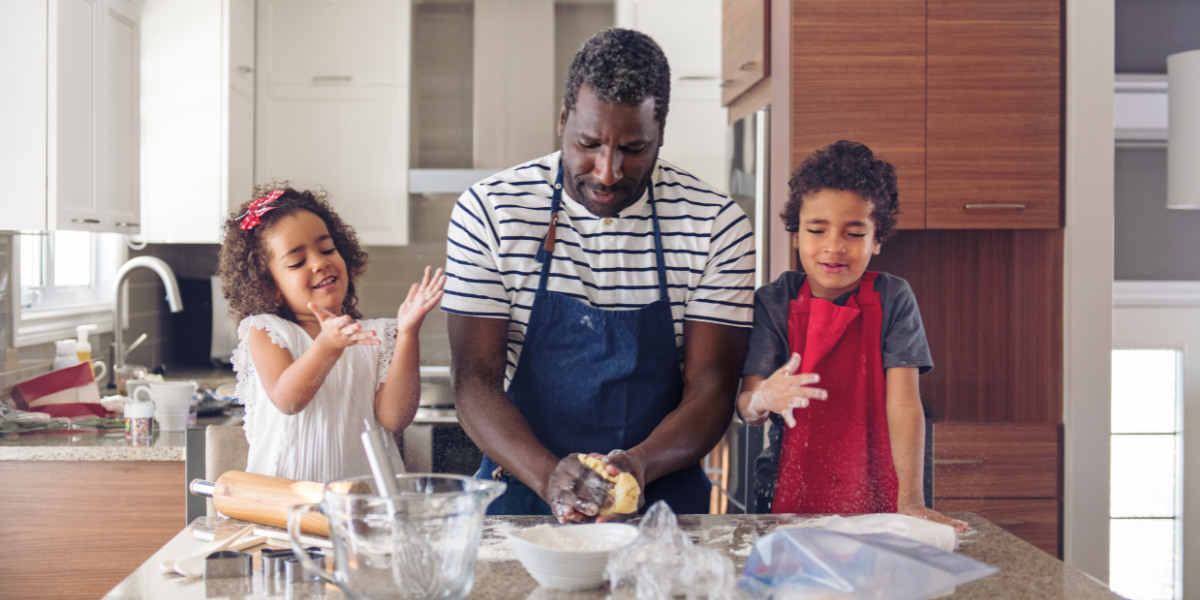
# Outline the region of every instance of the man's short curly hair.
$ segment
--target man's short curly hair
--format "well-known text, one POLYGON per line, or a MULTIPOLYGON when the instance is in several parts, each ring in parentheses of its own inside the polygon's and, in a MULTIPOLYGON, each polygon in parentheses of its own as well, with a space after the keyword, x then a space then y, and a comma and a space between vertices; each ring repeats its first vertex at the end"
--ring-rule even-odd
POLYGON ((667 116, 670 92, 670 69, 666 56, 653 39, 641 32, 618 28, 609 28, 599 32, 586 42, 575 55, 569 69, 563 95, 563 104, 568 115, 574 110, 579 90, 583 83, 587 83, 600 100, 612 104, 636 106, 649 97, 655 98, 654 120, 661 125, 667 116))
POLYGON ((896 220, 899 210, 896 169, 890 163, 876 158, 870 148, 862 143, 840 140, 809 155, 794 172, 789 182, 789 199, 780 215, 788 232, 794 233, 799 230, 799 215, 805 196, 823 189, 855 191, 873 206, 871 216, 875 225, 875 238, 880 244, 894 236, 896 220))
POLYGON ((283 299, 268 267, 271 256, 264 243, 265 238, 275 224, 285 217, 301 211, 311 212, 325 223, 336 249, 345 262, 349 279, 347 293, 342 305, 342 313, 356 319, 363 318, 356 308, 357 301, 355 283, 365 271, 369 256, 361 249, 355 231, 334 212, 327 201, 325 191, 299 191, 288 187, 288 182, 255 187, 254 197, 258 198, 276 189, 285 191, 273 204, 276 208, 261 215, 261 224, 247 231, 241 229, 236 218, 247 210, 250 202, 243 203, 224 223, 224 237, 219 256, 219 270, 222 280, 222 292, 238 320, 257 314, 273 314, 295 322, 296 318, 283 299))

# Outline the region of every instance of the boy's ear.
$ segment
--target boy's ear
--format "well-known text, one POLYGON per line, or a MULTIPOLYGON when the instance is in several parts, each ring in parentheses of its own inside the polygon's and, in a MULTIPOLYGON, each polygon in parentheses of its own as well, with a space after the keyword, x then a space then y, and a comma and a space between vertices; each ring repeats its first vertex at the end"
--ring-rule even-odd
POLYGON ((873 249, 872 254, 873 255, 879 255, 881 250, 882 245, 880 242, 876 242, 873 249))
POLYGON ((790 239, 791 247, 798 250, 799 248, 799 237, 798 232, 794 232, 790 234, 790 239))

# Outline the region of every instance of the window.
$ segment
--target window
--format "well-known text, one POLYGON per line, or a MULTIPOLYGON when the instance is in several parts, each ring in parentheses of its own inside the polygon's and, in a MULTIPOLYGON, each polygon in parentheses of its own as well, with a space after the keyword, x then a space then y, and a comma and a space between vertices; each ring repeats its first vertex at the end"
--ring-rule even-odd
POLYGON ((72 337, 75 325, 94 323, 100 325, 100 331, 110 331, 113 294, 113 276, 125 256, 123 236, 116 234, 104 234, 73 231, 58 231, 47 233, 23 233, 15 235, 16 263, 19 284, 14 346, 24 346, 72 337))
POLYGON ((1168 349, 1113 350, 1110 530, 1110 586, 1119 594, 1135 600, 1172 600, 1178 596, 1180 578, 1181 510, 1180 462, 1182 437, 1179 433, 1182 383, 1180 351, 1168 349))

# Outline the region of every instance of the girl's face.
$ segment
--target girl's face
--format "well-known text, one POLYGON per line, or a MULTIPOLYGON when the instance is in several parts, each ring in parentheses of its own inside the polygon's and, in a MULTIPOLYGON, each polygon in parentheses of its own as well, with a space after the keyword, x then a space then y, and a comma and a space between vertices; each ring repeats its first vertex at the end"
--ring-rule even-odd
POLYGON ((305 317, 316 318, 306 304, 311 302, 336 315, 342 315, 342 305, 347 293, 349 281, 345 262, 336 249, 324 221, 310 211, 300 210, 275 222, 265 236, 264 244, 269 254, 269 268, 284 302, 297 318, 305 317))
POLYGON ((799 216, 799 231, 793 235, 793 246, 799 250, 799 258, 807 276, 813 297, 831 300, 857 287, 873 255, 879 254, 880 246, 875 237, 875 226, 872 216, 872 205, 855 191, 822 189, 804 197, 799 216))

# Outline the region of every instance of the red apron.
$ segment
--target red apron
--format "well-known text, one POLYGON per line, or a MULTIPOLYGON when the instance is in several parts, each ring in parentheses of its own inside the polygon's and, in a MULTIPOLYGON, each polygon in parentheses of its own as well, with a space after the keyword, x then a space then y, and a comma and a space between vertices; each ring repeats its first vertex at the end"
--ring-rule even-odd
POLYGON ((772 507, 773 513, 858 513, 897 512, 898 482, 892 458, 886 410, 886 384, 881 352, 882 308, 873 284, 878 272, 866 272, 856 293, 841 307, 828 300, 812 298, 807 276, 796 300, 790 302, 788 328, 790 350, 803 356, 799 372, 820 374, 820 386, 828 391, 828 400, 813 400, 807 408, 794 409, 795 427, 783 431, 782 449, 772 507))

